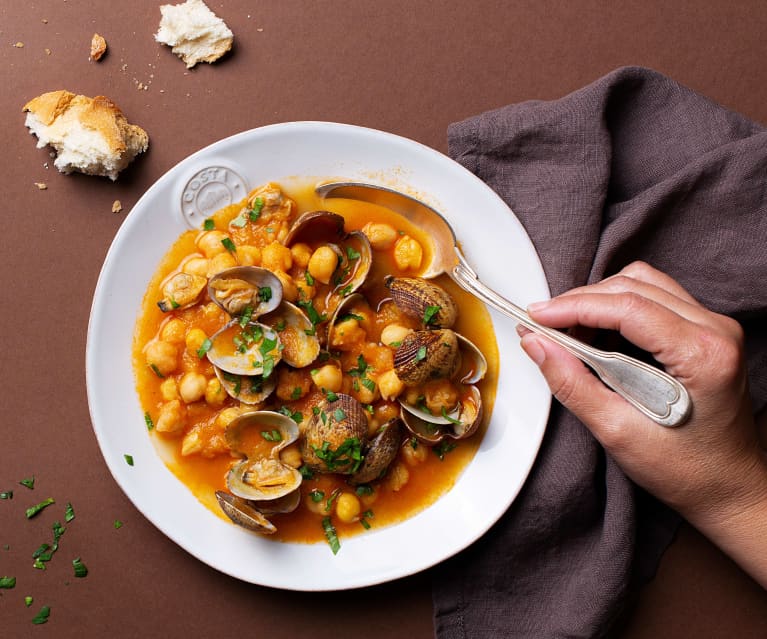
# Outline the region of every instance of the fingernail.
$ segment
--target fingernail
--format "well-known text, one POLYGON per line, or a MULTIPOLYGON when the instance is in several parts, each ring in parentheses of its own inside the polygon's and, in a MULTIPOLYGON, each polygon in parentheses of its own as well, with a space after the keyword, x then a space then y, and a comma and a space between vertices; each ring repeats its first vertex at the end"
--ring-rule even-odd
POLYGON ((528 337, 524 338, 521 342, 523 349, 530 358, 536 365, 541 366, 544 362, 546 358, 546 354, 539 340, 535 335, 532 334, 528 337))

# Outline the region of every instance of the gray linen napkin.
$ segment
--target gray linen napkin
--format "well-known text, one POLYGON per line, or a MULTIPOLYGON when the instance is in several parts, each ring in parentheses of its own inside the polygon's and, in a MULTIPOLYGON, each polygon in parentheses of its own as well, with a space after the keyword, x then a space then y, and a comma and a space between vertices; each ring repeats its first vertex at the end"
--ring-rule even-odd
MULTIPOLYGON (((619 69, 558 101, 517 103, 449 126, 449 154, 486 182, 507 202, 526 228, 542 260, 553 295, 615 273, 631 261, 642 259, 673 276, 707 307, 740 319, 747 333, 747 346, 754 411, 763 409, 767 397, 767 130, 651 70, 632 67, 619 69)), ((606 634, 621 611, 632 584, 650 578, 678 523, 678 516, 641 492, 627 479, 577 419, 554 402, 541 452, 519 497, 499 522, 475 545, 433 570, 433 596, 436 634, 439 639, 522 637, 600 637, 606 634)))

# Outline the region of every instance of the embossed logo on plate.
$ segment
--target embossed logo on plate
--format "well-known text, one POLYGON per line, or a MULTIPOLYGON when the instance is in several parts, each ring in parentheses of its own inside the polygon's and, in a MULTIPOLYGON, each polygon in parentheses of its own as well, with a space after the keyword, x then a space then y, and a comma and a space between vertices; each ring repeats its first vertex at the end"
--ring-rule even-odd
POLYGON ((231 169, 219 165, 202 169, 193 175, 186 184, 182 193, 181 200, 182 212, 187 223, 193 229, 199 228, 204 220, 223 207, 243 199, 247 194, 247 186, 243 178, 231 169))

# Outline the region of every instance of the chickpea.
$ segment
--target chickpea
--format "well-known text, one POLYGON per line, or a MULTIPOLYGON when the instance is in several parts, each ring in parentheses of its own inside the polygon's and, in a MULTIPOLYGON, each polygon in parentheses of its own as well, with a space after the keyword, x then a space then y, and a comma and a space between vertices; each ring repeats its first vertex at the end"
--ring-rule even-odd
POLYGON ((326 364, 318 369, 312 371, 311 375, 313 383, 320 389, 333 392, 340 392, 342 388, 342 383, 343 377, 341 369, 333 364, 326 364))
POLYGON ((320 247, 314 251, 308 263, 307 268, 311 276, 324 284, 328 284, 338 265, 338 257, 330 246, 325 245, 320 247))
POLYGON ((302 269, 306 269, 312 254, 311 248, 306 243, 298 243, 293 245, 290 249, 294 265, 295 265, 302 269))
POLYGON ((155 430, 159 432, 173 434, 178 432, 183 429, 186 413, 179 400, 173 400, 162 405, 160 409, 158 417, 155 423, 155 430))
POLYGON ((160 388, 161 395, 164 401, 168 402, 179 398, 177 382, 175 378, 170 377, 167 378, 161 383, 160 388))
POLYGON ((183 437, 181 447, 181 456, 189 456, 193 454, 197 454, 201 452, 203 448, 203 442, 198 429, 194 428, 183 437))
POLYGON ((217 321, 223 323, 226 321, 226 315, 224 311, 220 308, 213 302, 210 302, 202 307, 202 315, 205 320, 213 321, 217 321))
POLYGON ((188 352, 196 357, 199 350, 204 342, 208 337, 202 329, 195 327, 188 331, 185 338, 185 344, 188 352))
POLYGON ((227 233, 217 230, 212 230, 203 233, 196 241, 197 246, 207 258, 211 258, 219 254, 228 252, 226 248, 221 241, 227 238, 231 240, 227 233))
POLYGON ((391 401, 387 401, 385 402, 379 402, 374 409, 374 417, 382 424, 386 423, 397 417, 400 413, 400 407, 398 403, 391 401))
POLYGON ((448 411, 455 407, 459 399, 457 390, 453 384, 448 380, 444 379, 437 379, 425 383, 422 388, 424 397, 424 402, 426 406, 433 414, 438 415, 442 413, 443 408, 448 411))
POLYGON ((280 451, 280 460, 285 464, 294 468, 299 468, 303 465, 303 461, 299 447, 297 443, 293 443, 280 451))
POLYGON ((380 396, 379 390, 377 385, 374 385, 372 389, 360 383, 361 384, 353 384, 351 394, 354 397, 363 404, 371 404, 377 400, 380 396))
POLYGON ((280 270, 274 271, 274 275, 279 279, 282 284, 283 290, 283 299, 292 302, 296 302, 299 298, 298 287, 291 277, 283 271, 280 270))
POLYGON ((162 376, 166 376, 173 372, 177 366, 177 362, 178 350, 176 346, 166 341, 157 339, 149 342, 145 349, 146 363, 162 376))
POLYGON ((368 412, 365 413, 367 420, 367 433, 368 439, 373 439, 377 433, 381 426, 381 422, 375 418, 370 416, 368 412))
POLYGON ((207 381, 205 392, 205 400, 208 405, 213 406, 221 406, 224 402, 227 396, 226 392, 217 378, 213 378, 207 381))
POLYGON ((331 514, 332 508, 326 511, 328 495, 322 494, 323 492, 315 489, 307 494, 304 499, 304 504, 309 511, 316 514, 324 516, 331 514))
POLYGON ((382 330, 380 340, 384 344, 388 346, 400 344, 409 333, 413 332, 413 329, 408 328, 399 324, 389 324, 382 330))
POLYGON ((310 389, 310 381, 305 372, 284 367, 282 367, 278 374, 277 385, 275 393, 280 400, 287 401, 295 400, 299 399, 308 393, 310 389))
POLYGON ((356 344, 364 341, 366 337, 366 333, 356 318, 349 317, 337 323, 333 328, 330 341, 332 346, 340 350, 348 350, 356 344))
POLYGON ((263 248, 261 258, 262 266, 267 269, 273 271, 283 271, 287 272, 292 266, 292 255, 290 249, 275 241, 263 248))
POLYGON ((368 238, 373 249, 380 250, 386 250, 392 247, 398 237, 398 233, 396 229, 390 225, 385 223, 368 222, 363 228, 362 231, 368 238))
POLYGON ((160 331, 160 339, 174 344, 184 342, 186 330, 186 326, 182 320, 178 318, 173 318, 165 322, 160 331))
POLYGON ((407 235, 404 235, 397 240, 394 246, 394 257, 397 267, 402 270, 416 270, 420 267, 423 256, 423 250, 419 242, 407 235))
POLYGON ((231 422, 241 414, 245 409, 238 407, 231 407, 222 410, 216 417, 215 422, 216 426, 223 430, 231 422))
POLYGON ((396 399, 404 390, 404 384, 398 377, 394 370, 389 370, 379 375, 377 382, 379 390, 382 398, 388 400, 396 399))
POLYGON ((406 465, 400 462, 397 462, 391 466, 385 480, 386 484, 390 490, 397 492, 403 488, 408 483, 410 475, 409 471, 406 465))
POLYGON ((223 252, 212 257, 209 261, 209 267, 206 276, 209 278, 227 269, 237 266, 237 261, 231 253, 227 252, 223 252))
POLYGON ((201 373, 195 372, 188 372, 182 376, 179 385, 179 393, 184 402, 188 404, 195 402, 204 397, 207 385, 207 379, 201 373))
POLYGON ((360 501, 354 493, 346 492, 342 492, 336 500, 336 515, 343 523, 350 523, 358 519, 361 509, 360 501))
POLYGON ((261 251, 258 247, 250 245, 244 245, 237 248, 237 254, 240 265, 247 266, 260 266, 262 257, 261 251))
POLYGON ((412 467, 416 466, 424 462, 428 455, 428 447, 420 442, 416 439, 412 438, 405 443, 401 449, 403 458, 406 464, 412 467))
POLYGON ((195 256, 184 261, 181 267, 181 272, 202 277, 206 277, 209 269, 210 263, 209 259, 201 257, 195 256))

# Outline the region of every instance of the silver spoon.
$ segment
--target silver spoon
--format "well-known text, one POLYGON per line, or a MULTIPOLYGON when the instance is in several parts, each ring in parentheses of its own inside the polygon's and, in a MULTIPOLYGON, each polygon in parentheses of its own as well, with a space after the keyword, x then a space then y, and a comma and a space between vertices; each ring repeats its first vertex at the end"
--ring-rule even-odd
POLYGON ((358 182, 343 181, 320 184, 316 188, 317 194, 323 198, 342 198, 365 201, 383 206, 401 214, 427 233, 434 241, 434 257, 421 276, 429 279, 445 272, 462 288, 530 330, 543 335, 562 346, 589 366, 605 384, 658 424, 669 427, 679 426, 685 422, 691 410, 691 402, 688 392, 680 382, 661 370, 635 359, 619 353, 602 351, 577 340, 566 334, 534 322, 523 309, 484 285, 469 265, 458 246, 453 229, 441 214, 421 201, 398 191, 378 185, 358 182))

